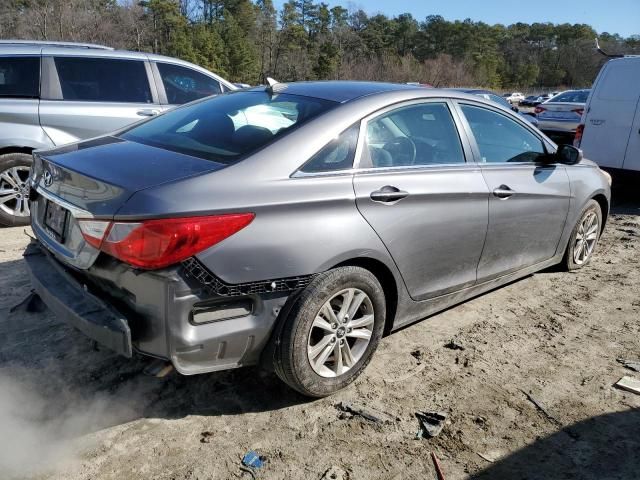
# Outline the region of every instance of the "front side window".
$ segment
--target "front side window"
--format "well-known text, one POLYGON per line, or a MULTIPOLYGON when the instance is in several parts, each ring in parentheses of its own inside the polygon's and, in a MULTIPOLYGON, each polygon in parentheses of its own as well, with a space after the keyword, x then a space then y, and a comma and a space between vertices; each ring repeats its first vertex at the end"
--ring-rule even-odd
POLYGON ((546 153, 543 142, 528 129, 506 116, 484 108, 467 105, 460 106, 470 126, 477 143, 483 163, 528 162, 535 162, 546 153))
POLYGON ((348 129, 328 144, 316 154, 302 167, 300 171, 306 173, 317 173, 338 171, 352 169, 354 158, 360 127, 359 123, 348 129))
POLYGON ((263 91, 240 91, 204 100, 184 107, 172 110, 156 118, 133 127, 120 135, 124 139, 190 155, 224 164, 232 164, 242 159, 295 128, 335 106, 335 102, 315 98, 284 94, 271 95, 263 91))
POLYGON ((0 57, 0 98, 37 98, 39 95, 40 71, 40 57, 0 57))
POLYGON ((212 95, 218 94, 222 92, 222 88, 219 82, 215 79, 189 68, 171 64, 157 63, 158 68, 165 90, 169 104, 176 105, 187 103, 202 98, 212 95))
POLYGON ((369 156, 370 165, 375 168, 388 167, 438 165, 445 164, 465 163, 465 159, 460 139, 449 109, 445 103, 426 103, 398 108, 372 120, 367 125, 366 152, 369 156))
POLYGON ((152 103, 152 98, 144 62, 136 60, 128 60, 104 58, 69 57, 55 57, 55 63, 60 81, 63 100, 134 103, 152 103))

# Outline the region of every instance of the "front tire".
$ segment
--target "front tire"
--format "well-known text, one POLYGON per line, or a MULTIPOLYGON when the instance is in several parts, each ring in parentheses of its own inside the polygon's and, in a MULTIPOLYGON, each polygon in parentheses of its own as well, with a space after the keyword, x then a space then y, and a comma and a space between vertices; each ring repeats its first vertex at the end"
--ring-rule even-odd
POLYGON ((570 271, 578 269, 587 265, 590 261, 599 239, 602 228, 602 213, 601 208, 597 201, 592 199, 585 206, 572 232, 563 262, 566 269, 570 271))
POLYGON ((377 278, 368 270, 358 267, 341 267, 319 275, 295 299, 278 334, 274 358, 274 368, 279 378, 291 387, 304 395, 317 398, 330 395, 352 383, 362 372, 370 361, 384 331, 386 307, 383 290, 377 278))
POLYGON ((29 194, 28 178, 32 163, 32 159, 31 155, 20 153, 9 153, 11 154, 0 155, 0 225, 7 226, 21 226, 30 224, 30 214, 28 198, 29 194))

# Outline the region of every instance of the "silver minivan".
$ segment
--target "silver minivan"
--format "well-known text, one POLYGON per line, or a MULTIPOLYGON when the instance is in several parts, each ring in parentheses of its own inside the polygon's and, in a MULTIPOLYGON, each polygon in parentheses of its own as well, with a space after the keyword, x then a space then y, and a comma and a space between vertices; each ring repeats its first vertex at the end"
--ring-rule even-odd
POLYGON ((181 104, 204 97, 238 89, 233 84, 201 67, 177 59, 146 53, 114 50, 108 47, 90 44, 1 40, 0 45, 0 224, 6 226, 25 225, 29 223, 28 188, 27 181, 32 160, 32 150, 49 148, 104 134, 181 104))

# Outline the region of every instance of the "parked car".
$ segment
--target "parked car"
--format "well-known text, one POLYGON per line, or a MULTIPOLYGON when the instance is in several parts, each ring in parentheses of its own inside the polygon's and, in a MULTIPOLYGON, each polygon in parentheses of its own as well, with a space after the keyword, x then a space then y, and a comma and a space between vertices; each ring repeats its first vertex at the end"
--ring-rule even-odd
POLYGON ((535 95, 529 96, 520 102, 520 106, 534 107, 539 105, 553 97, 551 94, 542 94, 540 95, 535 95))
POLYGON ((170 361, 181 374, 195 374, 255 364, 273 368, 281 379, 304 395, 322 397, 350 384, 367 366, 384 332, 393 331, 457 303, 557 263, 574 270, 588 264, 609 212, 610 187, 603 172, 571 145, 557 146, 515 113, 475 95, 396 84, 356 82, 302 82, 232 92, 196 102, 111 135, 36 153, 31 185, 32 230, 37 238, 24 254, 33 287, 58 318, 68 321, 93 339, 128 357, 134 352, 170 361), (263 122, 236 124, 233 117, 252 108, 293 112, 289 127, 268 129, 263 122))
POLYGON ((572 90, 564 92, 548 100, 537 106, 534 110, 539 122, 539 128, 546 133, 551 134, 558 134, 571 135, 575 134, 576 129, 584 110, 589 93, 588 89, 581 90, 572 90))
POLYGON ((538 121, 536 117, 532 115, 528 114, 524 114, 520 113, 518 107, 511 105, 505 98, 501 97, 493 92, 487 90, 477 89, 454 88, 450 90, 458 91, 479 96, 496 103, 519 114, 522 118, 526 120, 536 127, 538 126, 538 121))
POLYGON ((31 154, 34 149, 44 149, 104 134, 171 108, 206 96, 236 89, 232 84, 205 69, 177 59, 137 52, 118 51, 98 45, 61 42, 42 42, 2 40, 0 44, 0 152, 0 225, 25 225, 29 223, 28 187, 26 183, 32 161, 31 154))
POLYGON ((575 144, 585 150, 593 160, 601 166, 618 169, 640 171, 640 57, 629 56, 610 60, 604 65, 596 79, 586 104, 585 112, 576 132, 575 144))
POLYGON ((505 93, 503 96, 510 104, 517 104, 521 101, 524 100, 525 96, 522 93, 518 92, 513 92, 509 93, 505 93))

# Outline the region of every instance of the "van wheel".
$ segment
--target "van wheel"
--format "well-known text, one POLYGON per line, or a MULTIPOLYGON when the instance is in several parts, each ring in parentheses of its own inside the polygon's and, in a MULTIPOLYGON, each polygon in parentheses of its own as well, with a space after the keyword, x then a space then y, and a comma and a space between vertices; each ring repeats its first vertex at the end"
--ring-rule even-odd
POLYGON ((31 155, 22 153, 9 153, 11 154, 0 155, 0 225, 7 226, 17 226, 28 225, 30 221, 29 198, 29 188, 28 179, 32 163, 32 159, 31 155))
POLYGON ((583 267, 588 264, 591 259, 600 236, 602 223, 602 214, 600 206, 597 201, 592 199, 587 203, 580 216, 578 221, 573 230, 567 248, 563 262, 564 266, 567 270, 575 270, 583 267))
POLYGON ((330 395, 352 383, 365 369, 377 347, 384 329, 386 308, 383 290, 375 276, 367 270, 359 267, 341 267, 319 275, 310 284, 294 301, 279 331, 274 356, 274 369, 278 376, 291 387, 304 395, 317 398, 330 395))

